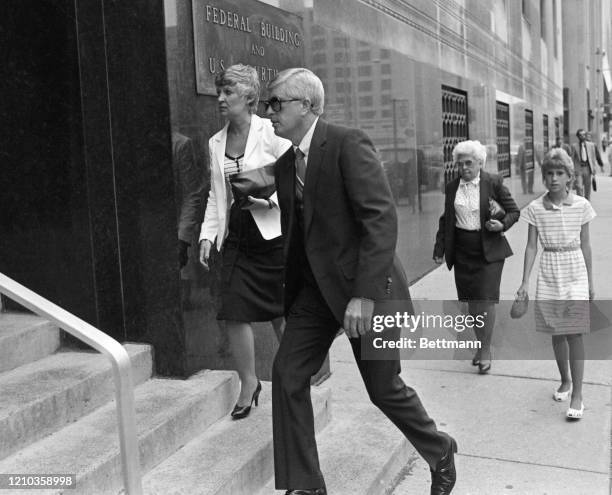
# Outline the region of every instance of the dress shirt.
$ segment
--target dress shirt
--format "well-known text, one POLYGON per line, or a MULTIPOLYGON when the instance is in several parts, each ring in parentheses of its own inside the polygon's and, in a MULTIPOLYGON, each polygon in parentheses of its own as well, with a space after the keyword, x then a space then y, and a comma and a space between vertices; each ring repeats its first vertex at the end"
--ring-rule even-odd
POLYGON ((460 179, 459 187, 457 191, 454 204, 456 217, 456 227, 466 230, 475 231, 480 230, 480 172, 477 177, 470 181, 466 181, 460 179))
POLYGON ((308 162, 309 152, 312 139, 316 125, 318 121, 319 117, 317 117, 311 126, 302 139, 299 145, 294 147, 294 152, 297 147, 301 150, 304 155, 304 160, 307 167, 308 162))

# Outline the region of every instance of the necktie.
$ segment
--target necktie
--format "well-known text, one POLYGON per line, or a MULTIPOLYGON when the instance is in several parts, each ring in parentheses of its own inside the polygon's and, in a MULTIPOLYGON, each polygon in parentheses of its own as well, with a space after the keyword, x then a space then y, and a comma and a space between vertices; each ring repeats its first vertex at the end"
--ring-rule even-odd
POLYGON ((582 142, 581 145, 581 160, 582 162, 586 162, 588 161, 586 149, 586 146, 584 142, 582 142))
POLYGON ((306 172, 306 168, 305 155, 299 148, 295 148, 295 159, 296 181, 296 195, 299 201, 302 201, 303 195, 304 184, 306 172))

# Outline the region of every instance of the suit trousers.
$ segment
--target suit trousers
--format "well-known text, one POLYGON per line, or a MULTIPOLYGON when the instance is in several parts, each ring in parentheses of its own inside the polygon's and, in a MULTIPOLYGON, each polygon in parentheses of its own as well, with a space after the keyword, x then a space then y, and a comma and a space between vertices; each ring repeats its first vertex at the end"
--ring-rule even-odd
MULTIPOLYGON (((273 365, 272 384, 273 430, 275 478, 276 489, 305 489, 321 487, 325 485, 319 463, 310 390, 310 379, 320 368, 341 325, 337 322, 316 285, 305 283, 287 314, 286 327, 273 365)), ((399 374, 401 370, 399 360, 387 360, 371 361, 361 360, 361 339, 350 339, 354 356, 371 401, 396 425, 433 469, 447 449, 448 441, 436 428, 434 421, 428 415, 414 389, 405 385, 399 374)))
POLYGON ((576 185, 575 185, 577 193, 586 198, 584 199, 590 200, 591 190, 591 184, 592 176, 590 168, 588 165, 580 165, 575 169, 576 181, 576 185))

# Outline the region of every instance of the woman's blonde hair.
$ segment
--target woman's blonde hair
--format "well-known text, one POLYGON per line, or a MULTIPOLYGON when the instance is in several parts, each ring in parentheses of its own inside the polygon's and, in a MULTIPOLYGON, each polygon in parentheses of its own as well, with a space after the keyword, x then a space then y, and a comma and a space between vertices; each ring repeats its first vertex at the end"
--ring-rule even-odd
POLYGON ((220 72, 215 78, 215 84, 216 88, 220 88, 227 86, 235 88, 237 93, 247 98, 250 113, 255 113, 258 107, 260 92, 260 83, 257 71, 254 67, 241 64, 235 64, 220 72))

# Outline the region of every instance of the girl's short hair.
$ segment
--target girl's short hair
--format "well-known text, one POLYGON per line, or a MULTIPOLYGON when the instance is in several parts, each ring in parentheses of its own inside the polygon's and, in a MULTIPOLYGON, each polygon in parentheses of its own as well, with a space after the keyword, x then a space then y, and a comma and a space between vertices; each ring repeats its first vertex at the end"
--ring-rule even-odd
POLYGON ((541 168, 542 176, 544 177, 548 170, 561 168, 564 169, 570 178, 574 178, 574 167, 573 160, 563 148, 552 148, 544 157, 541 168))
POLYGON ((255 113, 258 107, 260 91, 260 83, 258 74, 255 68, 247 65, 239 64, 235 64, 220 72, 215 78, 215 84, 216 88, 221 88, 225 86, 229 86, 234 88, 239 95, 246 96, 248 102, 250 113, 255 113))
POLYGON ((467 154, 471 155, 481 162, 483 166, 486 162, 486 158, 487 154, 486 147, 477 140, 466 140, 456 144, 452 152, 453 161, 455 161, 459 154, 467 154))

